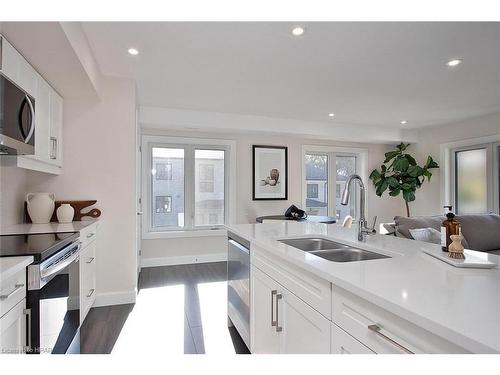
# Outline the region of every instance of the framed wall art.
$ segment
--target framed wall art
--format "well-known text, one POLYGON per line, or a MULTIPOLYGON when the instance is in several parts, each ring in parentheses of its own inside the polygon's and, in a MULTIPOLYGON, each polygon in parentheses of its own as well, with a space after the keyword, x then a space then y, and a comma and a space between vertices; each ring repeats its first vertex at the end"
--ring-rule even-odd
POLYGON ((271 146, 253 145, 253 200, 287 200, 288 186, 288 170, 287 147, 277 146, 271 146))

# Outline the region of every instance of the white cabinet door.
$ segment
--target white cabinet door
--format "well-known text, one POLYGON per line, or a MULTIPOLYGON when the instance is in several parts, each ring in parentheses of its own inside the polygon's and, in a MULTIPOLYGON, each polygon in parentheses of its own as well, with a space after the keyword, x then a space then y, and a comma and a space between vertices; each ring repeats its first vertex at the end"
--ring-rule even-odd
POLYGON ((326 318, 292 293, 286 289, 282 288, 282 298, 277 300, 277 306, 278 324, 282 329, 282 335, 281 352, 288 354, 326 354, 330 353, 330 336, 331 322, 326 318))
POLYGON ((36 100, 35 125, 35 158, 42 161, 48 161, 49 157, 49 145, 50 123, 50 87, 44 80, 40 78, 38 85, 36 100))
POLYGON ((331 354, 374 354, 374 352, 350 335, 333 323, 331 323, 331 354))
POLYGON ((37 73, 18 51, 4 38, 2 36, 1 43, 1 72, 14 83, 33 97, 36 97, 37 81, 37 73))
POLYGON ((25 313, 26 301, 24 298, 8 312, 0 318, 0 354, 12 353, 10 354, 18 353, 22 353, 26 345, 26 317, 25 313))
POLYGON ((251 323, 250 321, 251 331, 250 344, 252 353, 275 354, 280 352, 280 341, 281 337, 277 331, 276 326, 271 323, 274 318, 276 296, 280 285, 256 267, 251 267, 251 304, 251 323))

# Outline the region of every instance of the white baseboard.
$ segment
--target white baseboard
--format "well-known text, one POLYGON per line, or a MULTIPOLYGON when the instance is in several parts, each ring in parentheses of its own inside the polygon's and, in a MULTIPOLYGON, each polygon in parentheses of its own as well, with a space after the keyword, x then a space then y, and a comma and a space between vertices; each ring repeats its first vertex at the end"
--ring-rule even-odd
POLYGON ((225 261, 227 260, 227 253, 220 253, 199 255, 177 256, 168 257, 152 258, 141 258, 141 268, 175 265, 202 263, 225 261))
POLYGON ((129 304, 136 302, 136 290, 132 291, 115 292, 101 293, 97 293, 95 301, 92 307, 108 306, 112 305, 129 304))

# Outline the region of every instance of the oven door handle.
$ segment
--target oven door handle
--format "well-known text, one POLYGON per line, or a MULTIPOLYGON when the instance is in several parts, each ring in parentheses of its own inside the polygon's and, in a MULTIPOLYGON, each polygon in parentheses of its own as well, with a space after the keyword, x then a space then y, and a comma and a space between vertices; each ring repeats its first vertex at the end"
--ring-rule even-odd
POLYGON ((71 256, 60 262, 56 264, 55 265, 43 270, 41 270, 40 275, 40 279, 43 280, 48 278, 57 273, 66 267, 74 261, 79 257, 80 244, 78 242, 77 247, 77 249, 71 256))

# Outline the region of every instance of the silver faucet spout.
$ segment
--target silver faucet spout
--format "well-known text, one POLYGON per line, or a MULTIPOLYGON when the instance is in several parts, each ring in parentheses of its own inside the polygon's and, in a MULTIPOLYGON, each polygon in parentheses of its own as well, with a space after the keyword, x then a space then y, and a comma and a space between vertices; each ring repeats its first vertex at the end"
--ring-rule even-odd
POLYGON ((368 228, 365 213, 365 187, 361 177, 357 174, 353 174, 348 177, 342 196, 341 205, 347 205, 349 201, 349 197, 351 193, 351 186, 354 182, 358 182, 360 190, 360 213, 358 223, 358 240, 363 241, 366 234, 374 234, 374 228, 368 228))

